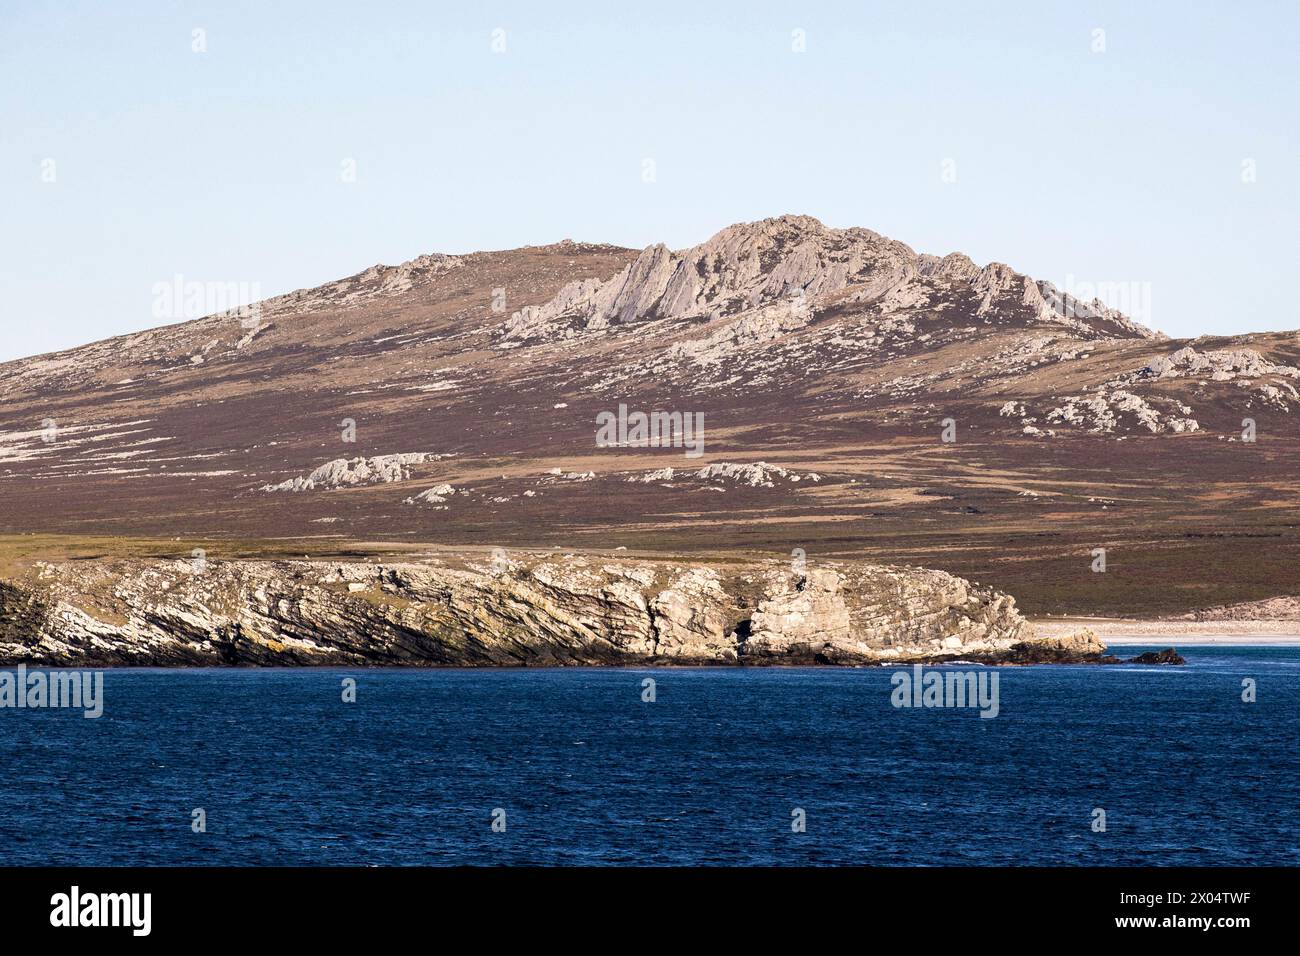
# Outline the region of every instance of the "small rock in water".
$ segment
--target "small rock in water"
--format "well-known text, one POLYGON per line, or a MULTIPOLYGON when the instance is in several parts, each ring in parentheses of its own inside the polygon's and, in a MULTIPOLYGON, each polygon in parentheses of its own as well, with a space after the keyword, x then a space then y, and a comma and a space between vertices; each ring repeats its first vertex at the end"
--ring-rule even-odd
POLYGON ((1129 659, 1126 663, 1160 665, 1183 665, 1187 662, 1173 647, 1157 652, 1146 652, 1136 657, 1129 659))

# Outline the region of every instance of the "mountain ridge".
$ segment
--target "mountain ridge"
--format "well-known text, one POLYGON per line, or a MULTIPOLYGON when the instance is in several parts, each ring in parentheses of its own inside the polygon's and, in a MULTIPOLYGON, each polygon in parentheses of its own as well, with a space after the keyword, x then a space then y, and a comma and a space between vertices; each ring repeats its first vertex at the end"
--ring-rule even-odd
POLYGON ((246 542, 272 537, 346 549, 363 542, 465 544, 516 547, 637 547, 656 554, 750 549, 920 562, 1001 585, 1035 609, 1094 611, 1128 602, 1174 611, 1263 599, 1294 590, 1291 469, 1300 396, 1300 338, 1293 332, 1171 341, 1099 303, 1083 303, 998 261, 979 266, 964 254, 929 255, 866 228, 830 229, 811 217, 783 216, 726 227, 695 247, 634 249, 575 241, 459 255, 431 253, 238 309, 0 365, 0 535, 88 535, 246 542), (601 445, 596 423, 619 412, 703 422, 696 462, 677 444, 601 445), (1109 540, 1142 543, 1146 591, 1124 593, 1105 576, 1073 577, 1092 549, 1109 540), (1205 562, 1261 539, 1274 550, 1258 579, 1205 581, 1205 562), (1185 585, 1151 594, 1157 564, 1169 558, 1193 568, 1185 585), (819 481, 736 481, 759 466, 819 481), (394 480, 333 482, 333 476, 374 475, 394 480))
MULTIPOLYGON (((0 362, 0 377, 9 366, 53 358, 111 343, 128 343, 159 332, 227 318, 248 319, 260 312, 288 311, 295 314, 327 305, 358 305, 369 297, 407 292, 431 277, 476 259, 528 252, 555 253, 573 251, 636 256, 637 263, 649 255, 667 254, 679 259, 699 250, 711 251, 734 237, 743 237, 772 228, 814 235, 850 237, 873 242, 913 260, 920 275, 971 279, 985 294, 1002 292, 1017 279, 1030 278, 1004 263, 994 259, 981 268, 963 252, 951 252, 942 256, 917 252, 904 243, 864 227, 830 228, 809 215, 787 214, 727 226, 702 243, 674 250, 659 242, 639 250, 610 243, 563 239, 552 243, 497 250, 481 250, 465 253, 427 252, 392 266, 378 262, 350 275, 315 286, 303 287, 227 310, 166 323, 154 328, 119 334, 72 347, 0 362)), ((1086 313, 1114 314, 1120 322, 1133 324, 1136 333, 1145 337, 1159 337, 1161 333, 1149 330, 1096 299, 1087 304, 1070 299, 1043 280, 1030 280, 1040 287, 1052 288, 1059 301, 1045 306, 1065 318, 1061 304, 1086 313)))

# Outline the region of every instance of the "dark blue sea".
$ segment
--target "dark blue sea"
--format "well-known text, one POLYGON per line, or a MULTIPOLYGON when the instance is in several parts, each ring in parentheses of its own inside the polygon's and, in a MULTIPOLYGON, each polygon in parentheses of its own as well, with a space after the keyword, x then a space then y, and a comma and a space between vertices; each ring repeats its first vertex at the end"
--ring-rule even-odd
POLYGON ((985 720, 976 709, 892 707, 891 669, 242 670, 108 670, 104 676, 104 715, 92 720, 73 710, 0 710, 0 864, 440 865, 469 864, 1255 865, 1300 863, 1300 647, 1189 647, 1187 667, 1053 666, 999 669, 999 715, 985 720), (341 701, 344 677, 357 680, 356 703, 341 701), (1242 678, 1257 681, 1256 702, 1242 702, 1242 678), (192 811, 206 813, 206 832, 193 832, 192 811), (641 700, 646 677, 656 681, 654 702, 641 700), (495 810, 504 811, 505 832, 492 830, 495 810), (804 811, 806 832, 793 831, 796 810, 804 811), (1105 832, 1093 830, 1098 808, 1105 810, 1105 832))

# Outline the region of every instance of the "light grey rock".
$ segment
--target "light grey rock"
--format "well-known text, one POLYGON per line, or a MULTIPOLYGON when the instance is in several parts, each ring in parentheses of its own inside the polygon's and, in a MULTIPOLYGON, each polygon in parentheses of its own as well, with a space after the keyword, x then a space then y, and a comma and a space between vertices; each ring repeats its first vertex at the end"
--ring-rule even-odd
POLYGON ((409 453, 378 456, 369 458, 339 459, 331 460, 304 477, 296 477, 277 484, 269 484, 262 487, 263 492, 296 492, 405 481, 410 478, 410 466, 436 460, 445 456, 422 453, 409 453))
POLYGON ((94 563, 47 564, 0 586, 0 661, 53 665, 320 664, 505 665, 676 663, 864 663, 973 656, 992 661, 1034 635, 1010 597, 941 572, 844 562, 794 571, 782 562, 711 565, 567 555, 486 562, 475 559, 383 564, 294 561, 208 561, 201 569, 186 561, 112 559, 94 563))

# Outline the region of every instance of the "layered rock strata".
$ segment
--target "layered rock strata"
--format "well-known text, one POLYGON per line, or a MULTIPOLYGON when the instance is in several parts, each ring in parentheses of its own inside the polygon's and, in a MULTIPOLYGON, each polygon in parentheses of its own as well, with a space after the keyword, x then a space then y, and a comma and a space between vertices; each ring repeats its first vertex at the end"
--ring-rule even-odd
MULTIPOLYGON (((942 572, 858 563, 824 564, 811 569, 788 563, 711 564, 621 559, 575 554, 513 558, 498 550, 492 558, 383 563, 236 560, 230 561, 109 560, 37 565, 0 586, 0 660, 56 665, 359 665, 480 666, 631 664, 859 664, 962 659, 1014 663, 1040 643, 1010 596, 942 572)), ((1078 641, 1050 659, 1096 660, 1105 648, 1095 638, 1078 641)))

